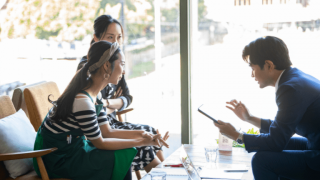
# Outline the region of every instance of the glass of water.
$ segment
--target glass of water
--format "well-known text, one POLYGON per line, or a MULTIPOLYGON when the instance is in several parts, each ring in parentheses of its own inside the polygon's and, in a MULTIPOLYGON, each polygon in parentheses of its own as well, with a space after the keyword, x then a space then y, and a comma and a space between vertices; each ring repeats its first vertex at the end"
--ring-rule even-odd
POLYGON ((209 163, 215 163, 217 159, 217 156, 218 146, 207 146, 209 147, 205 147, 205 153, 206 161, 209 163))
POLYGON ((150 173, 151 179, 152 180, 166 180, 166 172, 162 171, 157 171, 155 170, 150 173))

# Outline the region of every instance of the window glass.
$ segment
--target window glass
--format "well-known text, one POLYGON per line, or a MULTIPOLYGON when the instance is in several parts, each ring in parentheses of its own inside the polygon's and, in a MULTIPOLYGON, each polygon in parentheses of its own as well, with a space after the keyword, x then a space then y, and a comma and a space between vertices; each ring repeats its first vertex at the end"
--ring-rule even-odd
POLYGON ((258 83, 251 76, 251 68, 241 58, 243 47, 259 37, 269 35, 278 37, 284 40, 288 47, 290 57, 294 67, 314 76, 319 79, 320 75, 318 68, 319 56, 317 52, 320 42, 320 19, 319 11, 320 5, 318 0, 303 0, 299 1, 293 0, 285 0, 260 1, 256 0, 245 1, 229 0, 225 1, 211 0, 198 0, 198 13, 192 13, 199 16, 191 19, 198 19, 196 31, 193 35, 192 54, 192 110, 193 140, 194 144, 214 143, 215 139, 218 139, 218 129, 213 125, 212 121, 197 112, 197 109, 202 103, 212 107, 210 113, 217 119, 229 122, 242 131, 247 131, 251 128, 258 130, 257 128, 239 119, 233 112, 226 108, 226 102, 235 99, 244 103, 252 115, 263 118, 274 119, 277 111, 277 107, 275 101, 275 87, 269 87, 260 90, 258 83))
POLYGON ((131 105, 135 110, 124 116, 125 121, 133 123, 150 125, 164 133, 170 131, 169 143, 171 148, 165 151, 165 156, 179 146, 181 141, 180 134, 181 129, 180 110, 180 77, 179 0, 118 0, 82 1, 67 0, 63 1, 35 0, 24 1, 20 0, 12 0, 8 1, 0 1, 0 50, 1 54, 0 63, 0 94, 12 94, 11 85, 15 87, 19 85, 17 81, 21 84, 30 84, 42 81, 55 81, 62 93, 75 73, 79 62, 82 57, 87 55, 94 32, 93 25, 95 18, 104 14, 109 14, 123 25, 124 36, 122 43, 126 58, 125 76, 133 101, 131 105))

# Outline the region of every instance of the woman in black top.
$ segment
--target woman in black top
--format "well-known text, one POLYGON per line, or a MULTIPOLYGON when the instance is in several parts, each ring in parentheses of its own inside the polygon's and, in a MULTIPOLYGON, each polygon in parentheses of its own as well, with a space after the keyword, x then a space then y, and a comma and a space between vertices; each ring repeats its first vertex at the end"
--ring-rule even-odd
MULTIPOLYGON (((115 129, 144 130, 155 135, 157 132, 154 128, 148 125, 136 124, 125 122, 119 122, 116 118, 116 113, 113 109, 118 109, 119 112, 126 108, 130 105, 133 99, 129 92, 129 90, 126 81, 123 75, 122 78, 117 85, 107 85, 101 92, 102 98, 106 100, 107 107, 106 110, 108 115, 110 126, 115 129)), ((105 40, 111 42, 117 42, 122 45, 123 37, 123 29, 120 23, 109 15, 102 15, 97 18, 94 22, 94 37, 90 44, 92 44, 101 40, 105 40)), ((156 146, 152 146, 152 148, 148 147, 136 147, 138 151, 136 156, 133 161, 133 170, 138 171, 136 170, 144 169, 148 172, 154 167, 161 163, 164 159, 163 153, 161 147, 156 146)), ((87 62, 87 58, 85 55, 81 60, 78 66, 78 70, 87 62)), ((164 141, 169 137, 167 133, 164 137, 164 141)))

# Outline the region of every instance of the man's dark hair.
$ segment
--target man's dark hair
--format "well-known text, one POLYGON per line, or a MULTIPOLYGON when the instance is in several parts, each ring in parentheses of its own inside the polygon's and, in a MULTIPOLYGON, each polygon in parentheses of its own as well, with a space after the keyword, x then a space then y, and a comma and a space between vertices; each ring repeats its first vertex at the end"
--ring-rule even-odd
POLYGON ((267 37, 262 37, 255 40, 250 43, 244 47, 242 55, 243 60, 250 64, 257 65, 259 65, 262 70, 263 68, 266 60, 268 60, 272 61, 275 66, 275 69, 279 70, 283 70, 289 68, 292 64, 289 56, 289 52, 287 47, 285 43, 279 38, 271 36, 265 36, 267 37))

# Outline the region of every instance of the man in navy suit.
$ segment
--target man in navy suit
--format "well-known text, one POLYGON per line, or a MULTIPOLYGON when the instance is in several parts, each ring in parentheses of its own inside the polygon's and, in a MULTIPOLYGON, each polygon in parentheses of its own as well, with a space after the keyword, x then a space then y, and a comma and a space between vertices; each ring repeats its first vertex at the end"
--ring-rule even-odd
POLYGON ((268 37, 259 38, 245 46, 242 56, 252 69, 252 75, 262 88, 269 86, 275 87, 276 93, 276 101, 278 108, 277 114, 274 120, 263 119, 252 116, 248 111, 244 104, 235 100, 226 103, 231 106, 226 106, 235 113, 239 118, 260 128, 261 135, 244 134, 239 132, 230 124, 219 120, 215 126, 219 128, 221 133, 240 143, 244 143, 245 147, 248 152, 257 152, 252 159, 252 168, 254 176, 256 180, 300 179, 307 180, 320 179, 320 81, 296 68, 292 68, 290 59, 287 47, 283 41, 277 37, 267 36, 268 37), (291 137, 296 133, 303 137, 291 137))

